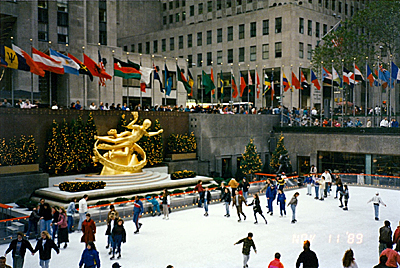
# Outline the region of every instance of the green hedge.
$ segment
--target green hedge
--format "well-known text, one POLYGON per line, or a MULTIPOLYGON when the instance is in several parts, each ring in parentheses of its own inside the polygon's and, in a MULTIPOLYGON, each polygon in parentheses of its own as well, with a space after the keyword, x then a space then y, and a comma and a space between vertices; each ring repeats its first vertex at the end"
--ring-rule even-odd
POLYGON ((195 137, 193 132, 189 134, 188 133, 184 134, 171 134, 168 139, 168 152, 171 153, 189 153, 196 152, 197 146, 196 137, 195 137))
POLYGON ((28 208, 30 210, 34 210, 32 209, 38 205, 38 203, 33 201, 28 198, 22 198, 15 202, 18 206, 18 207, 23 208, 28 208))
POLYGON ((32 135, 28 137, 22 135, 18 138, 14 136, 14 137, 8 140, 4 139, 5 138, 0 138, 0 166, 24 165, 25 164, 33 164, 37 163, 38 157, 38 151, 34 137, 32 135))
POLYGON ((176 180, 186 178, 191 178, 196 177, 196 173, 193 171, 184 170, 182 171, 177 171, 171 174, 171 178, 172 180, 176 180))
POLYGON ((97 181, 93 182, 64 182, 59 184, 59 188, 61 191, 76 192, 91 190, 100 189, 104 189, 106 185, 106 183, 102 181, 97 181))

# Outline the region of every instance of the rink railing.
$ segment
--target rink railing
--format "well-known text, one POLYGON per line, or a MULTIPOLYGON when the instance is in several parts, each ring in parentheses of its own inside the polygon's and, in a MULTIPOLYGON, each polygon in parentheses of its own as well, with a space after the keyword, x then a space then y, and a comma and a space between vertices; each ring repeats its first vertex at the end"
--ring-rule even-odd
MULTIPOLYGON (((389 189, 400 189, 400 177, 396 176, 377 175, 371 174, 337 173, 331 175, 339 175, 344 183, 351 185, 355 185, 384 188, 389 189)), ((90 206, 88 208, 88 212, 97 225, 102 225, 106 224, 108 209, 111 204, 113 204, 118 212, 121 218, 127 220, 131 219, 133 208, 133 200, 118 202, 106 204, 90 206)), ((0 243, 9 243, 11 239, 15 238, 18 231, 26 232, 29 215, 24 217, 12 218, 0 220, 0 243)), ((181 193, 170 194, 171 198, 171 203, 170 208, 172 212, 192 208, 197 207, 199 197, 195 190, 181 193)), ((249 197, 255 193, 260 193, 261 189, 265 186, 266 178, 270 179, 272 183, 276 184, 276 174, 255 173, 255 181, 249 182, 251 186, 249 190, 249 197)), ((289 176, 285 188, 287 190, 292 190, 301 187, 304 177, 300 176, 289 176)), ((209 188, 212 196, 211 204, 221 202, 221 192, 219 187, 209 188)), ((144 208, 143 217, 152 216, 152 211, 153 205, 145 198, 141 198, 144 208)), ((4 207, 8 210, 11 210, 12 206, 4 205, 0 204, 0 208, 4 207)), ((79 218, 76 214, 74 225, 77 225, 79 218)), ((158 201, 161 195, 156 195, 158 201)), ((160 203, 160 211, 162 214, 162 207, 160 203)), ((322 174, 316 174, 320 176, 322 174)), ((150 194, 146 196, 152 196, 150 194)))

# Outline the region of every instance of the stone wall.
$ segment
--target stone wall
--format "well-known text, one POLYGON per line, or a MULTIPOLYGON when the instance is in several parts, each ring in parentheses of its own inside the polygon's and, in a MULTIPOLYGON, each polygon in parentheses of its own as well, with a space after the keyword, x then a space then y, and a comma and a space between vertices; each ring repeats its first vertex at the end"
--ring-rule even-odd
POLYGON ((0 189, 2 189, 0 196, 0 203, 7 203, 14 202, 22 198, 29 198, 34 191, 40 188, 44 188, 49 186, 48 181, 49 175, 46 173, 24 173, 22 174, 13 174, 0 176, 0 189))

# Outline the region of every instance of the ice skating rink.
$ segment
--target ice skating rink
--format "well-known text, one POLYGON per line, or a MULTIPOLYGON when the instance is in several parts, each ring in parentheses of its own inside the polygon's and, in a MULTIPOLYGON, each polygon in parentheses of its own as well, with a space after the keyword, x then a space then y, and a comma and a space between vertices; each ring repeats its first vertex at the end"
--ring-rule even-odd
MULTIPOLYGON (((385 219, 391 221, 393 233, 400 221, 399 190, 349 186, 350 199, 348 212, 338 208, 339 201, 333 198, 334 192, 324 201, 314 200, 314 191, 312 197, 306 195, 306 188, 299 189, 300 195, 297 210, 297 224, 291 224, 291 210, 287 207, 287 216, 280 219, 278 207, 274 201, 274 216, 265 215, 268 221, 267 226, 258 215, 258 225, 254 224, 252 207, 245 207, 246 221, 237 222, 236 210, 231 210, 231 218, 224 217, 225 209, 221 203, 209 205, 209 217, 203 217, 204 209, 196 208, 172 213, 168 221, 158 217, 149 217, 141 219, 143 225, 138 235, 133 235, 134 229, 133 222, 129 219, 125 224, 128 242, 122 245, 122 258, 117 260, 122 267, 164 268, 171 263, 175 268, 242 267, 242 245, 232 245, 252 231, 258 254, 250 253, 249 267, 267 267, 269 262, 273 260, 275 251, 282 254, 281 260, 285 267, 294 267, 298 256, 302 250, 302 242, 307 239, 311 241, 311 249, 316 252, 321 268, 335 268, 342 267, 341 260, 346 249, 352 248, 359 267, 364 268, 372 267, 378 263, 378 232, 385 219), (375 221, 372 204, 367 204, 368 200, 373 197, 376 191, 380 191, 380 196, 388 207, 380 207, 380 221, 375 221)), ((67 249, 62 249, 58 256, 53 250, 50 268, 68 268, 77 267, 84 245, 79 243, 81 234, 73 233, 70 237, 70 243, 67 249)), ((100 253, 101 267, 111 267, 114 261, 110 261, 106 247, 105 225, 97 228, 96 245, 100 253)), ((24 268, 39 267, 38 252, 34 257, 27 252, 24 268)), ((265 195, 261 195, 262 211, 267 212, 265 195)), ((8 245, 0 245, 0 254, 3 255, 8 245)), ((287 191, 286 196, 288 202, 295 191, 287 191)), ((7 257, 7 264, 12 265, 11 252, 7 257)), ((30 241, 35 246, 36 240, 30 241)))

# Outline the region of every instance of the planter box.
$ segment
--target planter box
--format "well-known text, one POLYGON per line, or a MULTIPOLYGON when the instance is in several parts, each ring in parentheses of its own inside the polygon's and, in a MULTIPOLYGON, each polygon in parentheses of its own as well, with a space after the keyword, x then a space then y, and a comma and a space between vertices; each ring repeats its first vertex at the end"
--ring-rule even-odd
POLYGON ((167 154, 167 158, 171 161, 188 160, 196 159, 197 157, 196 153, 179 153, 175 154, 167 154))
POLYGON ((24 165, 6 166, 0 166, 0 174, 4 175, 5 174, 16 174, 21 173, 38 172, 39 170, 39 164, 27 164, 29 165, 24 165))

